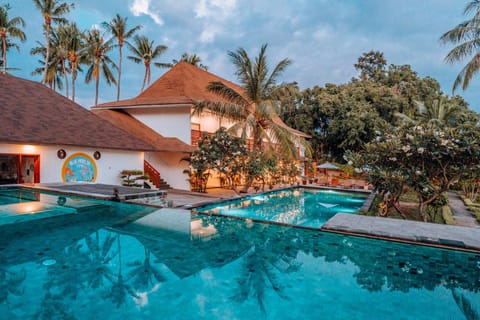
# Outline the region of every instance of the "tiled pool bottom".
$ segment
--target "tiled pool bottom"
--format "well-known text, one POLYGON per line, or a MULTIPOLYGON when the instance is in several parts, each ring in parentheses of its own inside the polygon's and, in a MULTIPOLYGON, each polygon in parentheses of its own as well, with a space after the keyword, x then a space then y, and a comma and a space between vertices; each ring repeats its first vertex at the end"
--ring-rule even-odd
POLYGON ((291 188, 287 189, 254 195, 247 196, 243 198, 208 205, 196 208, 195 212, 212 215, 219 215, 270 222, 309 228, 315 228, 320 229, 324 223, 338 213, 356 213, 361 209, 370 194, 365 192, 351 192, 327 189, 311 188, 291 188))
POLYGON ((15 226, 3 226, 0 238, 0 288, 5 288, 0 297, 0 314, 6 319, 94 319, 349 319, 472 319, 480 313, 480 256, 468 253, 332 234, 311 230, 212 216, 192 215, 187 211, 162 209, 145 216, 100 224, 102 213, 79 228, 60 230, 45 228, 17 234, 15 238, 4 236, 16 233, 15 226))

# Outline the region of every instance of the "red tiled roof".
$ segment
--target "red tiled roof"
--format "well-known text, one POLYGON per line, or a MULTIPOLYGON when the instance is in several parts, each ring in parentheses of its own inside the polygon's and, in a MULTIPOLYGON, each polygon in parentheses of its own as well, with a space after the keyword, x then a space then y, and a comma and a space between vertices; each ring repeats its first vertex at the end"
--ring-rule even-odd
POLYGON ((48 145, 64 145, 142 151, 153 151, 155 148, 149 144, 132 136, 126 132, 94 114, 88 110, 59 94, 41 84, 9 75, 0 74, 0 142, 7 143, 18 143, 48 145))
POLYGON ((198 101, 205 100, 215 101, 219 100, 219 96, 209 91, 207 87, 209 83, 218 81, 222 82, 238 92, 242 93, 243 89, 237 85, 213 74, 183 61, 181 61, 163 75, 137 97, 130 99, 105 103, 91 109, 112 108, 119 108, 129 106, 157 105, 194 104, 198 101))
MULTIPOLYGON (((99 109, 120 109, 135 106, 164 106, 166 107, 178 105, 193 105, 198 101, 217 101, 223 99, 206 88, 212 82, 221 82, 241 94, 244 93, 243 88, 234 83, 224 79, 186 62, 181 61, 172 68, 157 80, 148 88, 135 98, 113 102, 104 103, 92 108, 92 110, 99 109)), ((289 127, 278 117, 274 117, 274 122, 286 128, 295 134, 304 137, 311 137, 304 133, 289 127)))
POLYGON ((120 110, 97 110, 93 109, 92 112, 113 124, 114 125, 128 132, 139 139, 142 140, 151 145, 158 151, 184 152, 188 153, 193 152, 196 148, 183 142, 180 139, 172 137, 164 137, 130 115, 120 110))

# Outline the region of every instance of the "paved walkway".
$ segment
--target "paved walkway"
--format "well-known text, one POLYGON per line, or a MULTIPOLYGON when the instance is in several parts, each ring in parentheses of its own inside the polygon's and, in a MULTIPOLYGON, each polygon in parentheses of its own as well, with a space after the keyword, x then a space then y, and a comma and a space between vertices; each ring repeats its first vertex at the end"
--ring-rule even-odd
POLYGON ((449 205, 452 211, 453 217, 456 222, 458 226, 473 227, 480 228, 480 225, 476 219, 476 218, 464 203, 462 199, 456 193, 452 192, 447 192, 447 196, 449 201, 449 205))
POLYGON ((323 225, 322 230, 341 233, 393 240, 404 242, 410 242, 427 245, 474 251, 480 253, 480 228, 475 228, 459 226, 453 226, 438 224, 404 220, 357 215, 338 213, 323 225))

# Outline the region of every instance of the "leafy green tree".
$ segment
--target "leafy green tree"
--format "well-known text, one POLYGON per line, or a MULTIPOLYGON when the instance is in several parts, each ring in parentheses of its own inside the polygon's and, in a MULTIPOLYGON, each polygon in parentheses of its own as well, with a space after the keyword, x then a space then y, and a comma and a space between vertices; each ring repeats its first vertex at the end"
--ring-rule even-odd
POLYGON ((24 20, 20 17, 9 18, 8 13, 10 7, 9 5, 0 6, 0 33, 2 56, 2 67, 3 73, 6 73, 7 67, 7 52, 9 48, 13 47, 19 50, 19 46, 11 41, 12 39, 17 38, 23 42, 26 40, 26 34, 20 29, 25 26, 24 20))
POLYGON ((136 35, 133 40, 134 40, 134 45, 127 43, 128 48, 129 48, 133 55, 126 57, 136 63, 143 63, 145 68, 144 79, 142 85, 141 92, 143 92, 145 85, 150 83, 151 77, 151 65, 152 63, 156 66, 162 68, 167 68, 171 66, 170 64, 166 63, 153 62, 155 60, 159 58, 167 49, 167 47, 163 45, 154 46, 154 40, 150 41, 146 36, 142 36, 136 35))
POLYGON ((127 28, 127 17, 122 18, 118 13, 110 22, 103 22, 102 25, 105 28, 117 39, 117 45, 119 49, 119 63, 118 67, 117 88, 117 102, 120 98, 121 80, 122 62, 123 54, 122 50, 124 43, 128 43, 128 39, 134 35, 137 31, 141 29, 140 24, 130 29, 127 28))
POLYGON ((103 37, 98 30, 93 29, 88 32, 86 39, 87 45, 85 48, 85 58, 86 62, 89 67, 87 71, 85 81, 89 84, 93 79, 95 82, 95 107, 98 103, 99 85, 101 73, 103 74, 106 82, 109 86, 111 83, 116 84, 115 76, 113 74, 110 68, 117 69, 116 64, 111 59, 108 54, 112 48, 111 41, 112 39, 105 41, 103 37))
POLYGON ((416 192, 419 200, 419 215, 425 222, 429 219, 425 214, 425 207, 433 203, 446 191, 465 174, 480 169, 480 128, 470 123, 461 124, 455 127, 440 127, 434 124, 406 123, 400 127, 394 128, 389 132, 379 132, 377 137, 367 145, 361 157, 360 165, 368 164, 369 170, 368 174, 370 182, 377 188, 394 195, 398 193, 398 186, 392 190, 387 189, 393 185, 391 181, 399 180, 416 192), (388 180, 382 179, 381 172, 390 172, 393 176, 388 180))
POLYGON ((353 66, 360 71, 360 79, 365 80, 381 81, 385 76, 385 71, 387 63, 382 52, 372 50, 366 53, 363 53, 361 57, 358 58, 358 62, 353 66))
POLYGON ((46 50, 45 54, 44 73, 42 83, 47 83, 47 78, 48 68, 50 61, 50 48, 51 30, 52 22, 59 22, 63 23, 67 22, 63 16, 70 12, 70 10, 74 8, 74 4, 60 3, 60 0, 33 0, 34 4, 40 11, 44 19, 45 39, 46 39, 45 46, 46 50))
MULTIPOLYGON (((250 137, 253 142, 250 163, 265 153, 274 154, 274 144, 281 144, 281 153, 283 158, 298 158, 296 146, 300 144, 308 146, 307 142, 293 132, 279 121, 280 119, 276 111, 278 101, 272 99, 272 90, 276 88, 276 80, 290 63, 290 59, 283 59, 275 66, 270 74, 268 67, 266 56, 267 45, 265 43, 261 48, 258 56, 253 60, 249 57, 247 52, 242 48, 228 53, 236 69, 236 74, 242 86, 242 93, 222 82, 213 82, 208 85, 208 90, 216 94, 221 98, 216 101, 200 101, 195 107, 194 113, 200 114, 207 109, 215 116, 233 121, 234 125, 228 129, 244 138, 250 137)), ((250 175, 243 191, 247 190, 252 185, 254 176, 250 175)))
POLYGON ((473 76, 480 68, 480 52, 478 48, 478 43, 480 40, 480 21, 479 17, 480 13, 480 2, 477 0, 473 0, 467 4, 464 10, 464 15, 474 14, 472 18, 462 22, 452 29, 443 34, 440 38, 440 41, 445 44, 450 42, 456 46, 446 55, 445 60, 448 63, 455 63, 471 57, 467 63, 457 76, 453 84, 452 93, 461 85, 463 90, 467 89, 473 76))

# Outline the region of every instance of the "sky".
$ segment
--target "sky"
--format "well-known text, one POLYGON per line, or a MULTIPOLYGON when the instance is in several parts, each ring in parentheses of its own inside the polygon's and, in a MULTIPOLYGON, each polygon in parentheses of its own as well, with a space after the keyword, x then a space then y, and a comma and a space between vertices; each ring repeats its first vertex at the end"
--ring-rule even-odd
MULTIPOLYGON (((174 59, 179 60, 182 53, 197 54, 212 73, 238 84, 228 52, 243 48, 254 58, 263 44, 268 44, 267 57, 271 69, 283 58, 289 58, 293 62, 282 75, 278 82, 297 82, 302 90, 316 85, 323 86, 327 83, 340 85, 348 82, 359 74, 354 65, 363 53, 373 50, 383 52, 388 64, 402 65, 407 64, 422 77, 432 77, 439 81, 444 92, 450 96, 454 79, 467 61, 451 65, 444 62, 445 57, 454 45, 439 43, 439 37, 469 17, 462 14, 468 0, 249 0, 72 0, 64 2, 75 4, 75 8, 66 18, 76 22, 83 31, 98 26, 105 21, 109 21, 117 14, 128 18, 127 23, 129 27, 141 25, 140 35, 144 35, 154 41, 155 45, 165 45, 169 48, 157 61, 169 63, 174 59)), ((38 81, 42 78, 31 74, 32 70, 40 66, 39 57, 30 55, 30 48, 37 46, 37 41, 44 43, 43 18, 31 0, 0 0, 1 5, 10 3, 9 17, 20 16, 26 21, 25 31, 28 40, 20 45, 20 52, 11 49, 8 54, 8 67, 21 69, 9 71, 13 75, 38 81)), ((121 100, 139 95, 143 79, 144 67, 125 59, 123 63, 121 100)), ((84 82, 84 74, 80 74, 77 81, 77 102, 88 109, 94 104, 95 86, 93 82, 87 86, 84 82)), ((470 105, 471 109, 480 112, 480 77, 476 76, 466 91, 457 91, 470 105)), ((99 103, 116 100, 116 87, 101 83, 99 103)), ((152 67, 152 83, 167 70, 152 67)), ((112 49, 111 58, 118 62, 118 50, 112 49)), ((127 48, 124 52, 124 57, 130 54, 127 48)))

